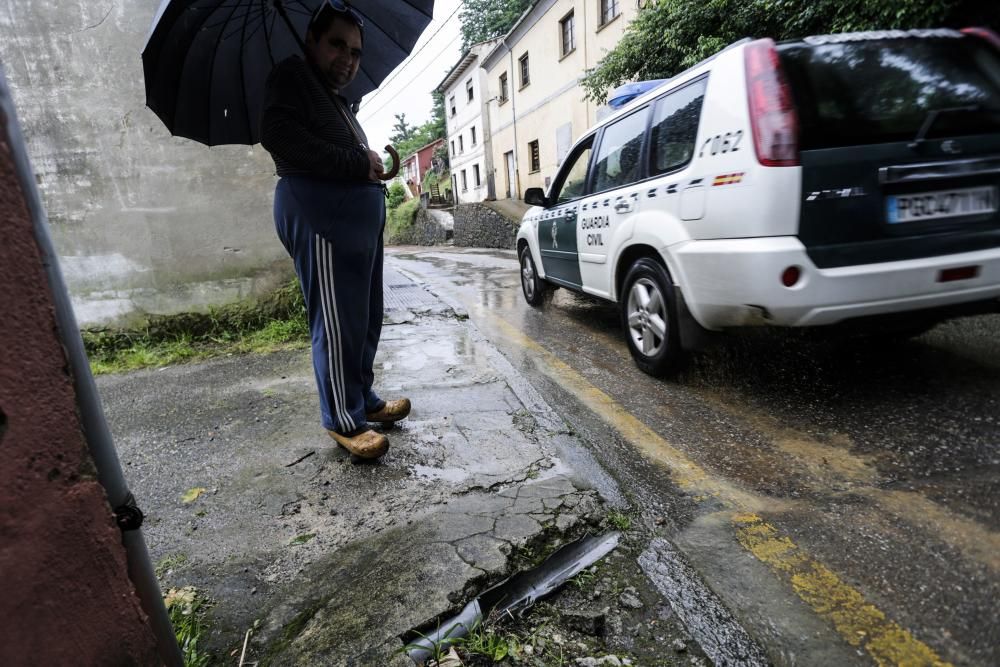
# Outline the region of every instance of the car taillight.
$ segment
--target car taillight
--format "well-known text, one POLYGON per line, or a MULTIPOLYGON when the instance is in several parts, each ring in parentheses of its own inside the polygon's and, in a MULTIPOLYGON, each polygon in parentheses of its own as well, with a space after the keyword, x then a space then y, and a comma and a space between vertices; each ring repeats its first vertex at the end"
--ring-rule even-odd
POLYGON ((760 39, 745 46, 745 64, 751 124, 758 161, 765 166, 795 166, 799 165, 798 144, 798 121, 790 89, 780 64, 775 44, 772 39, 760 39))
POLYGON ((964 34, 974 36, 985 40, 992 44, 995 48, 1000 49, 1000 36, 989 28, 979 27, 970 27, 960 30, 964 34))

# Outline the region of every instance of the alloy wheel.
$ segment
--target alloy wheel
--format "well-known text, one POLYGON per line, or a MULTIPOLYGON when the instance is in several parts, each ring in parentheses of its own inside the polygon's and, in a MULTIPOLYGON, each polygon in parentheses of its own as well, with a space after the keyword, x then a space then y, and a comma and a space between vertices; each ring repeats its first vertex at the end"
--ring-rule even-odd
POLYGON ((627 309, 627 320, 630 337, 636 349, 646 356, 655 356, 664 345, 668 330, 667 321, 667 307, 664 297, 655 283, 648 278, 643 277, 635 281, 629 293, 627 309))

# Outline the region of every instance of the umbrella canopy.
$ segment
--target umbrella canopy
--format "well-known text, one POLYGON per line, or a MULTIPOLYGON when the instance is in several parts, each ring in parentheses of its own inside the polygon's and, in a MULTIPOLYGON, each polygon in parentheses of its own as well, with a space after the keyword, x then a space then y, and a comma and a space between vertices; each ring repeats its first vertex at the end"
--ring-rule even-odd
MULTIPOLYGON (((147 103, 173 135, 189 138, 210 146, 228 144, 254 144, 259 142, 259 121, 266 79, 273 66, 290 55, 302 53, 301 43, 312 15, 325 0, 162 0, 142 55, 147 103)), ((433 15, 433 0, 353 0, 349 6, 364 20, 364 55, 356 79, 340 93, 354 102, 374 89, 406 58, 433 15)))

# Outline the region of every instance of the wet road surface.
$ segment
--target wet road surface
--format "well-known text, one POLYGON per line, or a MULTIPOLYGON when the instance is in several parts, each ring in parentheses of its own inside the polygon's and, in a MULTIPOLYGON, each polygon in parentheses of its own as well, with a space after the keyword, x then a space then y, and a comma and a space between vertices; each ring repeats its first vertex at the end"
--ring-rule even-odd
POLYGON ((1000 665, 1000 314, 942 324, 917 339, 878 345, 862 339, 828 340, 789 330, 752 330, 726 336, 701 354, 674 380, 658 380, 642 374, 629 358, 615 305, 561 289, 539 310, 524 304, 514 252, 434 248, 391 248, 392 264, 426 283, 433 291, 465 307, 474 323, 539 389, 573 429, 588 439, 599 459, 629 490, 645 521, 656 526, 779 664, 1000 665))

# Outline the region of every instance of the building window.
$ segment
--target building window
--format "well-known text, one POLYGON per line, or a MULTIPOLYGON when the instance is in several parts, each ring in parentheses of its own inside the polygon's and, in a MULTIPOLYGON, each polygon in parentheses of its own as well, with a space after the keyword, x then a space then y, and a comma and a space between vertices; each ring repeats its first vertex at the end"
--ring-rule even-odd
POLYGON ((460 135, 458 138, 458 143, 459 153, 464 153, 464 140, 463 136, 460 135))
POLYGON ((453 139, 450 143, 452 157, 456 155, 455 147, 455 143, 453 139))
POLYGON ((600 25, 605 25, 615 18, 620 14, 619 4, 619 0, 600 0, 600 25))
POLYGON ((539 144, 537 139, 528 144, 529 151, 530 169, 530 173, 532 173, 540 171, 540 163, 539 144))
POLYGON ((456 116, 456 105, 455 96, 450 96, 449 101, 450 110, 451 116, 456 116))
POLYGON ((524 88, 530 84, 529 65, 529 57, 526 51, 519 59, 520 83, 520 88, 524 88))
POLYGON ((473 80, 470 78, 466 83, 467 98, 469 102, 473 101, 474 97, 473 80))
POLYGON ((501 104, 506 102, 509 98, 508 87, 508 77, 507 72, 503 72, 499 78, 499 86, 500 88, 499 101, 501 104))
POLYGON ((480 169, 478 164, 473 165, 473 169, 474 183, 477 188, 481 185, 480 169))
POLYGON ((476 129, 473 125, 473 127, 470 127, 471 143, 472 146, 476 146, 477 142, 476 133, 476 129))
POLYGON ((575 28, 575 23, 574 12, 570 11, 560 22, 561 48, 561 55, 564 57, 575 50, 575 38, 574 34, 575 28))
POLYGON ((461 177, 462 191, 465 192, 468 190, 467 177, 466 169, 461 171, 461 177))

